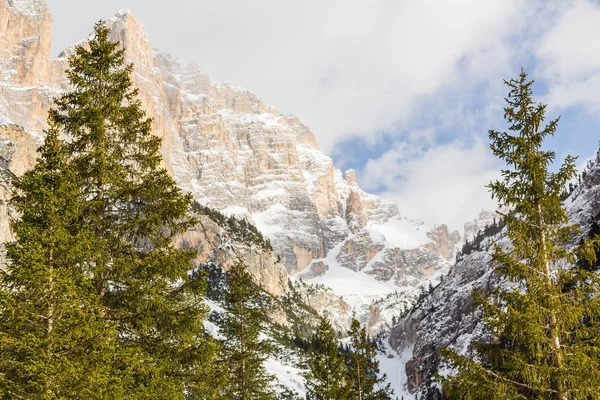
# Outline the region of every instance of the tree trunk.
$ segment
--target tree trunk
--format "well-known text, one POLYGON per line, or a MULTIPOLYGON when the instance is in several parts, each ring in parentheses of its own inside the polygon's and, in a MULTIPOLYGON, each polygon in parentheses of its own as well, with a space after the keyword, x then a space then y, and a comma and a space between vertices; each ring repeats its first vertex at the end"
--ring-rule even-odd
MULTIPOLYGON (((48 363, 52 354, 52 347, 50 342, 50 338, 52 334, 54 325, 55 301, 53 293, 54 293, 54 270, 53 266, 54 262, 53 257, 53 251, 51 248, 49 256, 49 272, 48 270, 49 287, 47 295, 49 297, 49 301, 47 310, 46 323, 46 355, 48 363)), ((45 386, 47 392, 50 392, 53 384, 50 379, 46 379, 45 386)))
POLYGON ((245 349, 245 345, 244 341, 245 337, 245 323, 244 325, 245 308, 242 303, 242 312, 240 318, 241 325, 240 326, 241 331, 240 334, 240 348, 242 356, 241 363, 241 384, 243 399, 246 400, 246 395, 247 391, 246 384, 246 370, 245 349))
MULTIPOLYGON (((552 283, 550 266, 547 257, 546 250, 546 237, 541 205, 538 201, 537 207, 538 219, 538 227, 540 235, 541 255, 541 263, 544 268, 544 274, 547 287, 549 293, 552 293, 553 281, 552 283)), ((549 333, 552 345, 554 365, 558 370, 562 369, 563 363, 561 352, 561 342, 556 329, 557 321, 556 312, 553 304, 549 305, 550 316, 549 333)), ((563 378, 559 378, 555 387, 557 400, 567 400, 567 396, 565 392, 563 378)))
POLYGON ((362 389, 361 381, 360 368, 360 364, 358 364, 357 367, 357 387, 359 398, 359 400, 362 400, 363 396, 362 389))

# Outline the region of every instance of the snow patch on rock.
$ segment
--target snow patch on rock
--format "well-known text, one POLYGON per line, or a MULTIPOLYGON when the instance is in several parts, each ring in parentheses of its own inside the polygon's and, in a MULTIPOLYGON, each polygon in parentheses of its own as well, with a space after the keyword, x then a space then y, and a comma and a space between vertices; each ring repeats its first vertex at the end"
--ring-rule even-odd
POLYGON ((47 0, 5 0, 13 13, 28 16, 35 16, 39 15, 48 10, 47 0))

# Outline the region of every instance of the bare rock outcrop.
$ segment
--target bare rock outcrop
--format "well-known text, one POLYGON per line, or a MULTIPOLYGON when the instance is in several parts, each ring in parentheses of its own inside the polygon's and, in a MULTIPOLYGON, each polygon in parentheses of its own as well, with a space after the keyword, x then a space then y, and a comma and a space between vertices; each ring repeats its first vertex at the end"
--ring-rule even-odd
POLYGON ((448 261, 452 260, 455 252, 455 247, 460 241, 461 237, 458 231, 449 232, 447 225, 440 225, 427 233, 428 238, 432 241, 424 245, 426 248, 434 252, 448 261))
POLYGON ((196 265, 210 263, 220 266, 225 271, 229 271, 238 260, 242 261, 254 279, 255 283, 272 296, 278 297, 289 290, 289 279, 287 271, 270 250, 257 245, 246 245, 237 241, 221 226, 205 215, 200 215, 198 224, 176 239, 176 244, 185 249, 192 249, 197 250, 196 265))
POLYGON ((363 270, 372 259, 385 247, 383 243, 378 243, 374 242, 371 236, 366 231, 362 231, 353 237, 345 241, 342 246, 339 254, 337 257, 338 262, 343 266, 350 269, 358 271, 363 270))
POLYGON ((302 280, 308 280, 325 275, 329 269, 329 265, 324 261, 313 261, 308 269, 307 268, 302 272, 296 276, 298 278, 302 280))

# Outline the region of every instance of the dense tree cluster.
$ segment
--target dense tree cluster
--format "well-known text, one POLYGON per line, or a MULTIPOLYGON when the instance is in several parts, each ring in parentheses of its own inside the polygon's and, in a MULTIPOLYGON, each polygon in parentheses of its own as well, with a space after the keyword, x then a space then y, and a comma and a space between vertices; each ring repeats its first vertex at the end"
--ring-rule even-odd
POLYGON ((157 397, 180 399, 189 387, 209 377, 217 351, 216 342, 204 334, 204 279, 191 279, 193 253, 175 248, 172 239, 195 222, 189 215, 190 197, 183 195, 165 169, 160 167, 160 139, 150 132, 151 121, 146 117, 131 81, 132 66, 124 64, 124 51, 108 39, 109 29, 100 22, 87 46, 76 46, 67 74, 72 88, 56 100, 48 118, 49 127, 36 166, 14 182, 15 191, 12 202, 21 217, 11 222, 17 241, 7 246, 7 271, 0 276, 0 388, 5 397, 46 399, 71 398, 101 399, 116 398, 148 399, 157 397))
POLYGON ((266 340, 261 338, 262 330, 266 318, 261 296, 250 274, 246 269, 242 261, 238 261, 228 275, 224 306, 226 311, 220 324, 220 329, 222 348, 221 360, 226 370, 228 384, 223 392, 223 398, 235 400, 266 400, 275 398, 270 384, 275 378, 267 373, 264 366, 265 359, 273 352, 272 345, 266 340))
POLYGON ((379 363, 376 357, 376 347, 373 340, 369 336, 365 327, 361 327, 359 320, 353 319, 349 332, 349 343, 344 346, 339 343, 336 332, 327 318, 322 318, 319 326, 310 343, 308 359, 309 372, 306 374, 307 400, 383 400, 392 399, 393 392, 385 374, 380 376, 379 363))

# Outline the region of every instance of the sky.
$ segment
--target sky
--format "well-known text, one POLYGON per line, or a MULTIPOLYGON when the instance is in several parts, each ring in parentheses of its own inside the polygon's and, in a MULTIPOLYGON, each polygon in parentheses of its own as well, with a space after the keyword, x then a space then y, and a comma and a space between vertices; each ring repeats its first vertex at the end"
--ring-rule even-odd
POLYGON ((125 7, 143 21, 154 47, 194 63, 215 80, 246 87, 283 112, 298 115, 312 130, 325 153, 332 156, 338 169, 355 168, 360 186, 397 202, 403 215, 433 223, 446 223, 458 229, 481 210, 495 208, 485 185, 498 176, 503 164, 490 153, 488 130, 507 130, 503 116, 504 98, 509 91, 502 80, 516 78, 523 67, 534 81, 535 100, 548 104, 548 119, 561 117, 557 134, 545 144, 561 158, 569 154, 578 155, 581 166, 598 151, 600 135, 600 0, 305 0, 171 0, 163 3, 144 0, 47 0, 53 17, 53 55, 89 34, 96 19, 107 19, 125 7))

